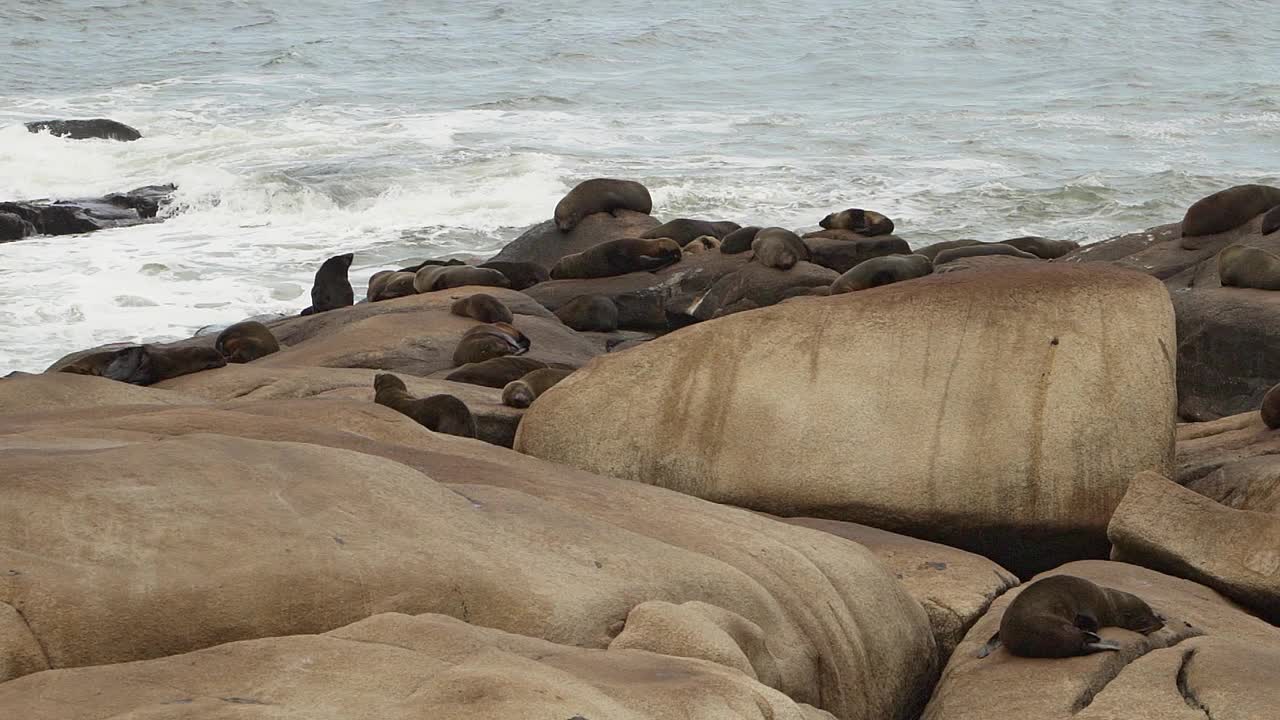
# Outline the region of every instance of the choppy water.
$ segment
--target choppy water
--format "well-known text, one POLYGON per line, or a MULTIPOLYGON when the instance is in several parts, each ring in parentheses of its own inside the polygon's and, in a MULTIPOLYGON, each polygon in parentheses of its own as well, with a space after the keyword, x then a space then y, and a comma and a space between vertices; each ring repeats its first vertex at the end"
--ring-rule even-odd
POLYGON ((0 244, 0 369, 39 370, 66 351, 103 342, 185 336, 201 325, 305 307, 313 269, 330 253, 356 251, 353 283, 400 259, 489 253, 550 213, 559 197, 579 179, 602 175, 636 178, 651 187, 659 217, 695 216, 808 227, 829 210, 862 205, 888 213, 913 245, 967 236, 990 240, 1025 232, 1085 241, 1177 219, 1190 202, 1223 186, 1250 181, 1280 183, 1280 16, 1271 0, 1080 0, 1053 4, 1024 0, 917 0, 913 3, 751 0, 682 2, 330 0, 0 0, 0 199, 81 196, 170 181, 181 185, 171 219, 152 226, 0 244), (36 118, 115 117, 144 131, 140 142, 71 141, 26 133, 19 123, 36 118))

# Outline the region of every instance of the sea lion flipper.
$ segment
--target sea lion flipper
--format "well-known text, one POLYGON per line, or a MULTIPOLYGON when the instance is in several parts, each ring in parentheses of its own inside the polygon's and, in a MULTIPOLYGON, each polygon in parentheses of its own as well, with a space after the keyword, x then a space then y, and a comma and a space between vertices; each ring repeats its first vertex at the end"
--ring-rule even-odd
POLYGON ((998 631, 980 648, 976 657, 980 659, 985 658, 997 649, 1002 645, 998 631))
POLYGON ((1082 647, 1088 652, 1119 651, 1122 647, 1116 642, 1102 640, 1100 636, 1092 632, 1084 632, 1084 637, 1086 641, 1082 647))

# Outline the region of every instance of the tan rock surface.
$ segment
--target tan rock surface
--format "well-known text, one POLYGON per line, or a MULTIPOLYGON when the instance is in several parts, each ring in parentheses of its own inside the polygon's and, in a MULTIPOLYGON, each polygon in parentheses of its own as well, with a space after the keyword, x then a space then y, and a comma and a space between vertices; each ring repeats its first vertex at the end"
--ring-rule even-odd
POLYGON ((107 405, 175 405, 198 404, 202 402, 199 397, 161 389, 138 386, 99 377, 66 373, 50 373, 38 375, 29 375, 0 380, 0 414, 76 408, 90 408, 107 405))

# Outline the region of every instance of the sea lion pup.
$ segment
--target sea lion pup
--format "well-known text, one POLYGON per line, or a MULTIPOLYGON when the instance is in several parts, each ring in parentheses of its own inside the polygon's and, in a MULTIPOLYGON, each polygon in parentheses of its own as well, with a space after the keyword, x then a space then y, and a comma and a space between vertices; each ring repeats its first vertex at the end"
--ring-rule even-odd
POLYGON ((280 347, 276 338, 263 323, 255 321, 244 321, 232 325, 222 331, 215 340, 214 347, 229 363, 247 363, 278 351, 280 347))
POLYGON ((311 293, 312 305, 301 314, 306 315, 354 305, 354 292, 348 278, 348 272, 353 260, 353 253, 348 253, 327 259, 316 273, 311 293))
POLYGON ((1218 255, 1218 272, 1222 286, 1268 290, 1280 290, 1280 257, 1263 249, 1237 244, 1233 244, 1223 249, 1218 255))
POLYGON ((639 182, 606 178, 596 178, 581 182, 560 200, 554 211, 554 218, 557 229, 566 233, 572 230, 587 215, 602 212, 613 214, 615 210, 624 209, 650 215, 652 208, 652 199, 646 187, 639 182))
POLYGON ((415 274, 401 271, 380 271, 370 278, 366 297, 369 302, 376 302, 417 294, 414 288, 415 274))
POLYGON ((912 254, 908 255, 889 255, 869 259, 860 263, 836 279, 830 287, 830 294, 833 295, 867 289, 926 276, 933 272, 933 265, 928 258, 922 255, 912 254))
POLYGON ((614 301, 607 297, 599 295, 582 295, 574 298, 555 310, 554 314, 569 328, 582 332, 612 332, 618 328, 619 318, 619 311, 614 301))
POLYGON ((848 230, 864 236, 874 236, 891 234, 896 226, 891 219, 877 212, 854 208, 850 208, 839 212, 829 214, 819 222, 820 227, 829 230, 848 230))
POLYGON ((222 354, 214 348, 196 346, 167 348, 151 345, 140 345, 118 351, 102 372, 102 377, 137 385, 149 385, 165 380, 209 369, 224 367, 227 363, 222 354))
POLYGON ((747 226, 734 231, 725 236, 721 239, 720 252, 726 254, 736 254, 750 250, 753 241, 762 228, 758 226, 747 226))
POLYGON ((1182 222, 1182 236, 1188 237, 1218 234, 1243 225, 1258 215, 1280 205, 1280 188, 1255 184, 1247 184, 1229 188, 1205 197, 1189 207, 1182 222))
POLYGON ((792 268, 800 261, 809 259, 810 255, 808 248, 795 233, 780 227, 770 227, 759 231, 751 244, 756 260, 765 266, 785 270, 792 268))
POLYGON ((640 271, 655 271, 679 261, 682 257, 682 250, 674 241, 664 238, 650 239, 622 238, 599 243, 582 252, 563 256, 550 271, 551 279, 583 279, 615 276, 640 271))
POLYGON ((1147 635, 1164 627, 1164 619, 1139 598, 1129 593, 1099 586, 1086 579, 1067 575, 1054 575, 1034 582, 1025 588, 1007 607, 1002 617, 999 630, 978 653, 983 658, 1002 643, 1014 655, 1025 657, 1061 658, 1121 649, 1117 643, 1102 640, 1096 633, 1102 627, 1119 627, 1147 635))
POLYGON ((464 334, 453 354, 453 361, 455 366, 479 362, 502 356, 524 354, 530 349, 530 341, 525 335, 508 323, 500 322, 473 327, 464 334))
POLYGON ((481 264, 477 267, 496 270, 500 272, 509 280, 511 289, 519 291, 549 280, 550 276, 546 268, 536 263, 523 261, 495 261, 481 264))
POLYGON ((1263 219, 1260 230, 1261 234, 1268 235, 1275 232, 1280 229, 1280 205, 1267 212, 1263 219))
POLYGON ((1271 429, 1280 429, 1280 385, 1275 385, 1264 396, 1260 409, 1261 418, 1266 426, 1271 429))
POLYGON ((483 293, 477 293, 457 300, 453 303, 450 310, 452 314, 471 318, 483 323, 511 323, 514 318, 512 311, 503 303, 491 295, 483 293))
POLYGON ((709 236, 719 239, 742 227, 736 223, 729 221, 711 221, 683 218, 679 218, 662 224, 645 232, 641 237, 649 239, 660 238, 669 238, 679 245, 683 246, 702 236, 709 236))
POLYGON ((380 373, 374 379, 375 403, 391 408, 409 417, 428 429, 440 433, 471 438, 477 437, 476 421, 466 404, 452 395, 441 394, 419 399, 410 394, 404 382, 396 376, 388 373, 380 373))
MULTIPOLYGON (((547 363, 524 356, 509 355, 463 366, 446 375, 446 380, 500 389, 509 383, 522 377, 532 371, 548 367, 547 363)), ((560 367, 568 366, 556 365, 560 367)))
POLYGON ((515 408, 527 408, 545 391, 559 382, 572 373, 573 369, 552 368, 548 367, 530 372, 519 379, 509 383, 503 388, 502 399, 503 404, 515 408))
POLYGON ((1005 255, 1027 259, 1040 260, 1037 256, 1020 250, 1012 246, 1000 243, 980 243, 972 245, 947 249, 937 253, 933 260, 935 266, 944 264, 961 258, 997 255, 1005 255))
POLYGON ((465 266, 425 266, 415 274, 414 287, 417 293, 424 293, 464 286, 490 286, 508 288, 510 284, 505 275, 496 270, 465 266))
POLYGON ((682 247, 683 254, 688 255, 693 255, 716 250, 721 246, 721 241, 710 235, 705 235, 694 239, 682 247))
POLYGON ((1024 236, 1001 241, 999 244, 1008 245, 1046 260, 1056 259, 1080 248, 1079 244, 1073 241, 1058 240, 1036 236, 1024 236))

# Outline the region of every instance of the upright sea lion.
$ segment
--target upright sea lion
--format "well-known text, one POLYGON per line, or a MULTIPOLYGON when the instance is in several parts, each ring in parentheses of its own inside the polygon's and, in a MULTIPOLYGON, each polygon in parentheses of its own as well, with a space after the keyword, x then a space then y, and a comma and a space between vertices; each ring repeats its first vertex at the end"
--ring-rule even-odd
POLYGON ((1263 219, 1260 230, 1261 234, 1268 235, 1275 232, 1280 229, 1280 205, 1267 212, 1263 219))
POLYGON ((123 349, 117 352, 102 372, 102 377, 137 385, 150 385, 161 381, 204 370, 223 367, 227 364, 222 354, 213 347, 190 346, 165 348, 153 345, 142 345, 123 349))
POLYGON ((476 293, 460 299, 454 302, 451 307, 451 313, 457 315, 471 318, 483 323, 511 323, 514 318, 512 311, 503 303, 491 295, 483 293, 476 293))
POLYGON ((404 382, 396 376, 388 373, 379 373, 374 379, 375 403, 391 408, 411 418, 421 425, 435 432, 470 438, 477 437, 476 421, 466 404, 452 395, 441 394, 419 399, 410 394, 404 382))
POLYGON ((1275 385, 1264 396, 1260 409, 1261 418, 1266 426, 1271 429, 1280 429, 1280 385, 1275 385))
POLYGON ((752 249, 758 262, 768 267, 787 270, 795 266, 798 262, 809 259, 810 255, 808 248, 795 233, 780 227, 771 227, 760 230, 752 243, 752 249))
POLYGON ((935 266, 944 264, 962 258, 996 255, 1004 255, 1029 259, 1038 260, 1038 257, 1030 253, 1024 252, 1012 246, 1000 243, 981 243, 973 245, 948 249, 937 253, 933 260, 935 266))
POLYGON ((745 252, 751 249, 751 246, 756 236, 762 228, 758 226, 747 226, 734 231, 721 238, 720 251, 725 254, 735 254, 745 252))
POLYGON ((263 323, 255 321, 244 321, 229 326, 216 337, 214 348, 230 363, 247 363, 278 351, 280 347, 276 338, 263 323))
POLYGON ((915 251, 915 253, 928 257, 931 261, 935 261, 938 254, 943 251, 955 248, 959 248, 983 245, 981 241, 970 239, 954 240, 937 242, 915 251))
POLYGON ((835 280, 830 287, 830 294, 834 295, 877 287, 902 281, 927 276, 933 272, 933 265, 928 258, 922 255, 911 254, 909 255, 889 255, 869 259, 858 264, 835 280))
POLYGON ((354 292, 348 278, 348 272, 354 256, 351 252, 326 259, 316 274, 311 292, 312 305, 302 312, 305 315, 322 312, 354 305, 354 292))
POLYGON ((508 323, 501 322, 475 326, 464 334, 453 354, 453 361, 456 366, 480 362, 502 356, 524 354, 529 350, 531 343, 525 335, 508 323))
POLYGON ((1141 599, 1129 593, 1099 586, 1086 579, 1065 575, 1054 575, 1034 582, 1021 591, 1005 610, 998 631, 978 654, 983 658, 1002 643, 1012 654, 1025 657, 1060 658, 1121 649, 1117 643, 1102 641, 1096 632, 1102 627, 1120 627, 1146 635, 1164 627, 1164 620, 1141 599))
POLYGON ((1182 233, 1184 237, 1210 235, 1225 232, 1245 224, 1258 215, 1280 205, 1280 188, 1255 184, 1247 184, 1229 188, 1210 195, 1194 203, 1187 211, 1182 222, 1182 233))
POLYGON ((477 267, 496 270, 500 272, 509 280, 511 289, 519 291, 549 280, 550 276, 546 268, 534 262, 518 261, 494 261, 481 264, 477 267))
POLYGON ((1237 244, 1233 244, 1223 249, 1218 255, 1218 271, 1222 286, 1268 290, 1280 290, 1280 257, 1263 249, 1237 244))
POLYGON ((425 266, 415 274, 414 289, 419 293, 424 293, 465 286, 487 286, 508 288, 510 283, 505 276, 497 270, 466 266, 425 266))
POLYGON ((374 274, 370 279, 367 292, 368 301, 375 302, 403 297, 415 294, 414 282, 416 277, 414 273, 395 271, 381 271, 374 274))
POLYGON ((622 238, 599 243, 582 252, 563 256, 551 270, 550 275, 552 279, 575 279, 609 277, 640 271, 655 271, 679 261, 682 256, 681 247, 667 238, 651 239, 622 238))
POLYGON ((526 374, 535 370, 548 367, 547 363, 525 356, 508 355, 476 363, 468 364, 458 368, 447 375, 445 379, 451 381, 472 384, 501 389, 507 384, 522 377, 526 374))
POLYGON ((602 212, 612 213, 620 208, 650 215, 652 209, 652 201, 649 191, 640 183, 634 181, 604 178, 597 178, 581 182, 562 198, 555 208, 554 215, 556 227, 562 232, 569 232, 587 215, 602 212))
POLYGON ((619 318, 619 311, 614 301, 607 297, 599 295, 583 295, 573 299, 556 309, 554 313, 566 326, 581 332, 597 331, 602 332, 612 332, 618 328, 619 318))
POLYGON ((855 208, 851 208, 835 213, 829 214, 819 222, 820 227, 830 230, 848 230, 866 236, 874 236, 891 234, 895 227, 893 221, 887 217, 877 212, 855 208))
POLYGON ((683 246, 702 236, 711 236, 719 240, 742 226, 730 221, 711 221, 683 218, 679 218, 662 224, 647 231, 640 237, 645 238, 669 238, 679 245, 683 246))
POLYGON ((519 379, 509 383, 503 388, 502 403, 508 406, 518 408, 527 408, 545 391, 562 380, 574 371, 570 369, 552 368, 544 368, 530 372, 519 379))
POLYGON ((1037 236, 1024 236, 1001 241, 999 244, 1008 245, 1046 260, 1059 258, 1079 248, 1079 244, 1072 241, 1051 239, 1037 236))
POLYGON ((713 236, 708 235, 704 235, 693 240, 683 246, 681 251, 686 255, 694 255, 712 251, 718 249, 722 242, 713 236))

